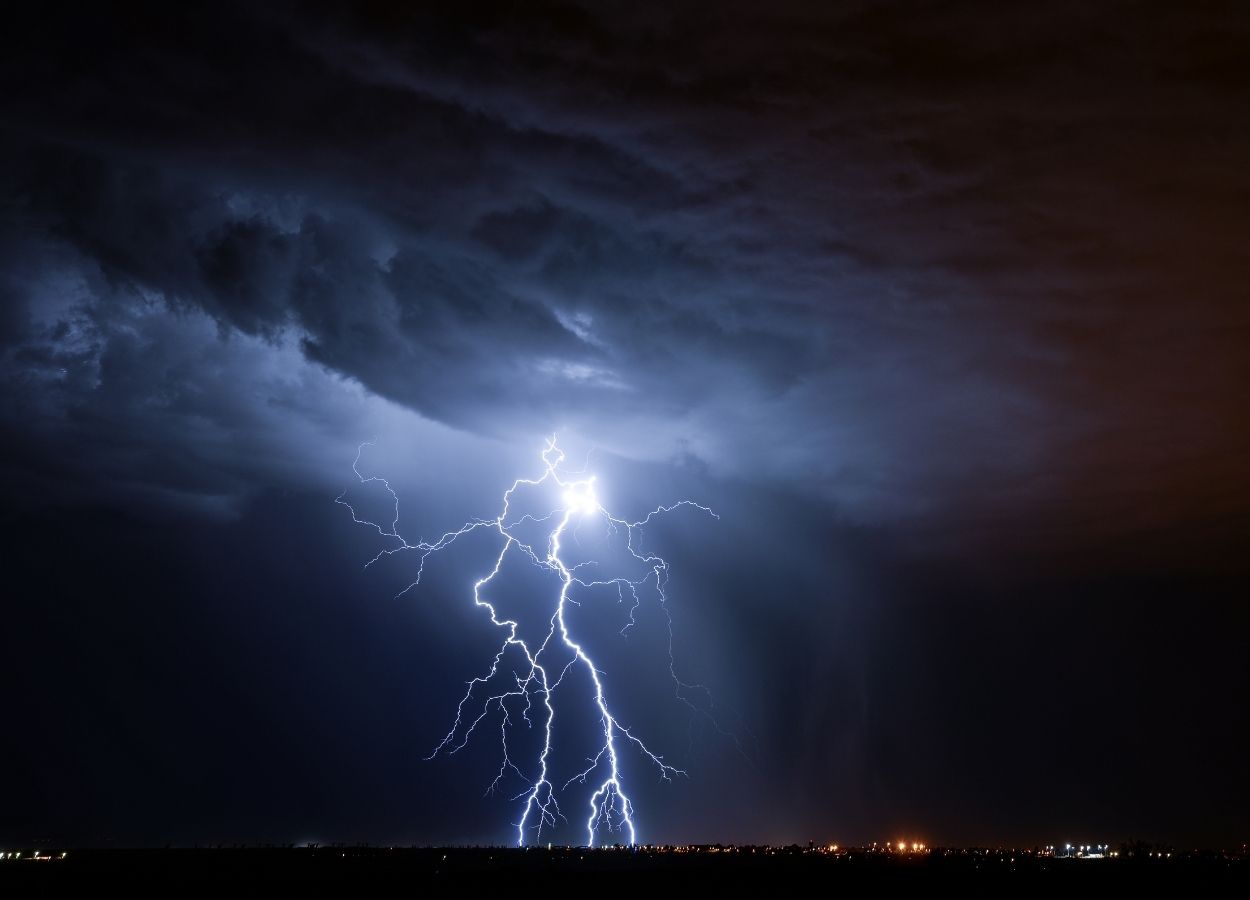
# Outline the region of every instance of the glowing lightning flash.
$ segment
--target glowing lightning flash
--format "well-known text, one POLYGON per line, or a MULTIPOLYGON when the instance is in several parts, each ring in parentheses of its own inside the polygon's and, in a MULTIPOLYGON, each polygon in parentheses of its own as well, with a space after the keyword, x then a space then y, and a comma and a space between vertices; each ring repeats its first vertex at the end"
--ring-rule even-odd
POLYGON ((619 753, 629 746, 656 768, 663 781, 686 772, 666 763, 610 711, 600 670, 571 632, 565 614, 575 588, 615 588, 623 601, 627 592, 634 602, 623 635, 634 625, 642 587, 653 585, 669 625, 669 666, 678 698, 697 711, 707 713, 690 701, 686 692, 704 687, 686 683, 677 678, 672 651, 672 621, 666 605, 667 564, 662 557, 639 550, 640 530, 655 517, 687 505, 719 519, 709 508, 687 499, 654 509, 639 521, 628 522, 609 513, 597 499, 594 476, 571 480, 559 473, 565 456, 551 437, 540 455, 545 470, 537 479, 518 478, 503 494, 502 510, 496 519, 473 519, 433 541, 411 543, 398 532, 399 498, 386 479, 359 473, 362 444, 352 465, 360 484, 379 483, 392 497, 394 514, 388 526, 359 517, 342 493, 335 501, 349 509, 354 522, 371 527, 397 545, 381 551, 365 565, 365 569, 387 556, 407 551, 418 554, 416 577, 397 597, 419 585, 427 559, 466 534, 480 530, 493 531, 504 540, 491 570, 473 584, 474 603, 489 614, 491 623, 506 633, 487 670, 469 681, 451 727, 429 756, 458 752, 492 711, 499 713, 503 760, 489 793, 511 772, 529 786, 513 800, 525 799, 520 819, 516 824, 518 845, 523 845, 530 830, 538 843, 544 828, 554 828, 562 815, 549 769, 556 706, 553 696, 572 667, 582 666, 592 682, 594 710, 602 730, 602 744, 586 768, 564 782, 561 791, 574 782, 595 784, 586 825, 588 846, 594 846, 599 833, 624 835, 632 846, 637 840, 632 803, 624 790, 619 753), (535 646, 518 636, 520 624, 512 618, 501 618, 495 606, 481 595, 484 588, 498 576, 509 552, 520 553, 532 564, 557 576, 561 582, 545 637, 535 646), (561 557, 562 542, 572 521, 600 515, 613 535, 623 534, 625 550, 646 569, 643 577, 585 581, 578 573, 592 562, 569 566, 561 557), (513 722, 509 702, 529 727, 535 703, 541 704, 543 743, 530 777, 511 758, 508 741, 513 722), (512 496, 522 487, 539 487, 549 482, 560 490, 560 507, 539 518, 527 514, 510 522, 512 496), (496 682, 508 651, 519 651, 525 662, 506 687, 481 700, 474 692, 496 682), (522 524, 554 523, 541 550, 519 538, 515 530, 522 524), (557 648, 572 656, 564 665, 550 659, 557 648))

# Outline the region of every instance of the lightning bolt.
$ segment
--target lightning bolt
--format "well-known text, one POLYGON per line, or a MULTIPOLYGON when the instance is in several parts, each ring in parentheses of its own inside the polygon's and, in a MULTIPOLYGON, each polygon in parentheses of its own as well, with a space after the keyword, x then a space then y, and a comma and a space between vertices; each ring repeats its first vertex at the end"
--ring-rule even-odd
POLYGON ((400 500, 387 479, 360 473, 361 453, 372 441, 359 446, 352 469, 360 485, 378 484, 391 497, 393 513, 388 524, 361 517, 342 492, 335 501, 350 510, 353 522, 372 529, 390 543, 365 564, 365 569, 390 556, 409 553, 417 556, 415 578, 395 596, 402 596, 420 585, 428 558, 478 530, 495 534, 501 541, 491 569, 473 583, 473 602, 504 635, 487 668, 468 681, 449 730, 426 759, 459 752, 493 713, 498 715, 502 759, 497 775, 486 791, 491 794, 512 774, 527 786, 511 800, 524 802, 516 823, 516 845, 523 846, 530 835, 535 843, 566 818, 556 798, 573 784, 593 785, 585 827, 587 845, 593 847, 601 836, 624 838, 630 846, 638 842, 633 805, 626 791, 621 764, 623 751, 633 752, 665 781, 687 774, 654 751, 610 709, 602 671, 571 629, 566 616, 569 605, 581 606, 574 593, 599 588, 615 589, 621 602, 631 601, 628 620, 620 633, 628 637, 648 587, 655 593, 668 625, 668 666, 677 699, 710 719, 721 734, 726 734, 709 711, 710 695, 705 687, 679 679, 673 655, 672 618, 667 606, 668 564, 661 556, 641 550, 642 529, 657 517, 686 507, 719 519, 711 509, 688 499, 657 507, 635 522, 609 513, 597 499, 594 476, 583 472, 561 473, 566 456, 552 436, 541 451, 542 473, 534 478, 519 478, 504 492, 498 517, 473 519, 431 541, 410 542, 399 532, 400 500), (593 717, 599 724, 602 742, 585 767, 556 788, 550 766, 558 691, 568 674, 578 668, 590 678, 593 717), (555 576, 560 580, 544 636, 538 641, 522 639, 520 622, 502 614, 483 592, 498 577, 510 553, 555 576), (590 517, 598 517, 642 570, 642 576, 595 579, 582 573, 599 567, 593 560, 569 566, 560 554, 566 537, 590 517), (508 739, 518 719, 533 729, 536 718, 542 731, 542 748, 525 770, 513 757, 508 739), (558 489, 559 504, 542 516, 514 514, 514 496, 521 490, 545 487, 558 489), (542 541, 524 539, 519 532, 523 525, 548 527, 542 541))

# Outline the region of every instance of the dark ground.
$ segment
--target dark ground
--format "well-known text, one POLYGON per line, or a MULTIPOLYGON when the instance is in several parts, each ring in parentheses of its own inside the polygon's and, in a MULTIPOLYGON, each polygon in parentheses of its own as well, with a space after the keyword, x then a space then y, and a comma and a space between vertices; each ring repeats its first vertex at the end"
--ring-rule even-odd
POLYGON ((1250 861, 1215 853, 1176 855, 1170 859, 1054 859, 1007 851, 941 851, 915 856, 860 852, 828 854, 789 848, 674 852, 670 850, 458 848, 324 848, 72 850, 63 858, 0 861, 0 887, 90 883, 98 879, 205 885, 265 882, 303 882, 347 888, 401 886, 407 889, 426 888, 591 886, 601 889, 696 886, 700 889, 820 885, 836 889, 848 886, 922 888, 934 885, 982 886, 1014 890, 1033 888, 1065 891, 1152 888, 1187 892, 1199 886, 1241 892, 1250 886, 1250 861))

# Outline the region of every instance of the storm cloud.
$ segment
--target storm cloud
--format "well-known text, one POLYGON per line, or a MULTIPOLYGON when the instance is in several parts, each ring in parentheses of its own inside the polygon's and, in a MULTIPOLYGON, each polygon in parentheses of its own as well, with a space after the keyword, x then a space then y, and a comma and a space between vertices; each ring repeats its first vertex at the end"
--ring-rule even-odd
MULTIPOLYGON (((902 12, 847 4, 812 13, 725 6, 717 14, 555 7, 537 20, 489 7, 455 17, 366 7, 354 15, 291 9, 184 18, 150 7, 104 23, 90 13, 23 31, 24 52, 7 54, 5 128, 7 382, 55 380, 63 414, 127 375, 98 365, 136 308, 157 305, 167 317, 209 316, 226 343, 236 334, 299 346, 299 358, 443 424, 504 438, 570 428, 615 451, 648 459, 693 454, 727 475, 803 481, 859 519, 1003 513, 1004 506, 1039 513, 1059 494, 1076 492, 1093 508, 1150 481, 1170 513, 1191 516, 1172 473, 1198 459, 1243 501, 1245 434, 1231 415, 1245 385, 1245 261, 1237 237, 1245 220, 1247 130, 1243 118, 1208 113, 1240 89, 1235 37, 1216 15, 1128 17, 1118 8, 1033 11, 917 5, 902 12), (110 30, 107 44, 86 40, 98 27, 110 30)), ((161 368, 138 379, 164 391, 161 368)))

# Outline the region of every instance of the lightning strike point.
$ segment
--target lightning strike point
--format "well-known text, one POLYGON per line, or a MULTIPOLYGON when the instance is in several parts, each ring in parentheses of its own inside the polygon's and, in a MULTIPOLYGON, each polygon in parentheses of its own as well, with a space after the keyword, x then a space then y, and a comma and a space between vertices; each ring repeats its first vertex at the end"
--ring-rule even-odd
POLYGON ((624 788, 621 752, 629 750, 667 781, 686 772, 666 763, 612 713, 602 672, 570 626, 566 616, 569 605, 580 606, 573 593, 598 588, 614 589, 622 600, 627 591, 633 601, 622 636, 637 624, 635 616, 646 589, 655 595, 668 627, 669 668, 677 697, 694 711, 710 715, 691 701, 685 692, 707 689, 678 679, 672 652, 672 622, 665 593, 669 566, 662 557, 640 550, 641 530, 657 516, 688 506, 719 519, 711 509, 687 499, 655 508, 638 522, 614 516, 599 503, 593 475, 575 480, 560 471, 565 458, 554 437, 547 440, 539 456, 544 470, 537 478, 518 478, 503 492, 501 512, 495 519, 473 519, 433 541, 410 542, 399 532, 399 497, 386 479, 362 474, 358 465, 366 443, 359 446, 352 469, 360 485, 378 484, 390 495, 392 520, 384 525, 359 516, 343 492, 335 502, 348 508, 355 523, 371 528, 389 543, 365 567, 391 556, 406 552, 417 556, 415 578, 397 597, 419 586, 428 558, 477 530, 495 534, 499 541, 492 568, 472 584, 473 602, 504 635, 488 667, 468 681, 449 730, 426 759, 458 753, 490 716, 497 714, 502 757, 498 773, 486 792, 492 793, 512 775, 526 786, 513 800, 523 801, 515 827, 517 846, 542 843, 543 833, 566 821, 556 796, 575 784, 593 786, 585 828, 587 847, 613 836, 633 846, 637 841, 634 807, 624 788), (602 740, 597 753, 557 790, 550 772, 557 689, 575 667, 589 678, 592 696, 588 711, 598 724, 602 740), (557 577, 559 585, 548 608, 546 635, 538 641, 522 639, 520 622, 502 615, 482 593, 499 574, 510 553, 557 577), (561 556, 562 542, 571 523, 600 515, 610 536, 623 538, 624 551, 641 565, 641 577, 587 580, 579 575, 583 567, 598 568, 594 560, 569 567, 561 556), (514 495, 523 490, 555 489, 560 505, 546 515, 510 518, 514 495), (518 720, 541 731, 542 747, 529 763, 512 759, 509 737, 518 720), (549 524, 543 542, 526 543, 518 531, 521 524, 549 524), (513 660, 524 659, 519 672, 504 665, 511 651, 513 660))

